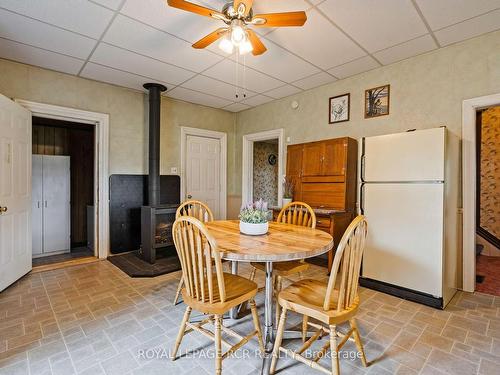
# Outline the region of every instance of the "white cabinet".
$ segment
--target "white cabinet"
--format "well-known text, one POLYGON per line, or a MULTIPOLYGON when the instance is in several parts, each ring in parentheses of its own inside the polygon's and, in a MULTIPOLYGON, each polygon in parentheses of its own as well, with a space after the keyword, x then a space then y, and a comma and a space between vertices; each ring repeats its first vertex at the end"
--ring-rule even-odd
POLYGON ((33 257, 45 256, 57 253, 70 252, 70 156, 32 155, 32 228, 33 244, 32 249, 33 257))

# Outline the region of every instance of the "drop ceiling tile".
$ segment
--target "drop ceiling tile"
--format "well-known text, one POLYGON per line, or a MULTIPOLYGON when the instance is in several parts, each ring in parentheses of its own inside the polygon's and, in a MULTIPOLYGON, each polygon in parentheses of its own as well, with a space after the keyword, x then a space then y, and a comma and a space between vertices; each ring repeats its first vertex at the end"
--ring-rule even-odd
POLYGON ((190 44, 166 33, 145 25, 122 15, 118 15, 104 37, 106 42, 180 67, 199 72, 213 65, 223 58, 205 50, 196 50, 192 48, 190 44))
POLYGON ((75 34, 38 21, 15 14, 5 10, 0 9, 0 37, 31 45, 37 47, 79 58, 86 59, 89 55, 96 43, 93 39, 75 34))
MULTIPOLYGON (((142 86, 149 81, 149 79, 141 76, 117 70, 90 62, 87 63, 80 76, 91 79, 116 85, 141 91, 145 91, 142 86)), ((157 82, 163 84, 169 86, 167 82, 157 82)))
POLYGON ((123 0, 90 0, 90 1, 115 10, 119 7, 123 0))
MULTIPOLYGON (((229 100, 237 102, 243 99, 243 89, 235 87, 234 85, 228 84, 212 78, 201 75, 199 75, 182 84, 182 87, 209 94, 229 100)), ((255 95, 252 91, 246 90, 246 96, 255 95)))
POLYGON ((232 103, 231 101, 191 90, 182 87, 178 87, 169 92, 168 96, 172 98, 206 106, 218 108, 224 107, 232 103))
POLYGON ((301 92, 301 90, 293 86, 289 85, 284 85, 284 86, 271 90, 265 93, 268 96, 278 99, 291 95, 301 92))
POLYGON ((220 27, 227 26, 221 21, 220 21, 181 10, 168 6, 165 0, 128 0, 122 9, 121 13, 143 22, 193 43, 213 31, 220 27))
POLYGON ((440 44, 443 46, 468 39, 485 33, 500 29, 500 9, 481 16, 463 22, 438 31, 434 33, 440 44))
POLYGON ((377 52, 372 55, 383 64, 386 65, 414 56, 433 50, 437 48, 436 44, 430 35, 425 35, 423 36, 396 46, 392 47, 388 49, 377 52))
POLYGON ((96 39, 100 37, 109 23, 113 15, 112 11, 103 7, 87 1, 75 0, 56 0, 44 1, 22 0, 2 0, 0 3, 1 8, 7 9, 35 19, 55 25, 96 39))
POLYGON ((253 106, 257 106, 274 100, 276 99, 263 95, 259 95, 261 94, 254 96, 244 100, 240 103, 243 103, 253 107, 253 106))
POLYGON ((302 27, 279 28, 267 35, 266 38, 273 41, 323 69, 327 69, 347 62, 363 56, 365 52, 315 9, 313 9, 307 12, 308 18, 306 24, 302 27))
POLYGON ((366 56, 351 62, 332 68, 327 72, 340 79, 341 79, 361 73, 381 66, 370 56, 366 56))
POLYGON ((321 10, 343 30, 370 52, 378 51, 426 34, 427 30, 415 8, 410 0, 383 0, 371 1, 367 4, 367 0, 328 0, 317 6, 321 10))
POLYGON ((326 84, 333 82, 337 79, 326 72, 321 72, 316 74, 297 81, 293 82, 293 85, 297 86, 305 90, 306 90, 326 84))
MULTIPOLYGON (((246 55, 245 59, 247 66, 251 67, 286 82, 290 82, 299 79, 304 78, 320 71, 319 69, 300 58, 294 55, 267 39, 261 38, 263 43, 267 47, 267 51, 263 54, 258 56, 254 56, 251 54, 246 55)), ((239 61, 243 61, 241 56, 239 61)), ((230 57, 234 60, 234 56, 230 57)))
POLYGON ((203 72, 204 75, 223 81, 235 86, 238 81, 238 86, 244 86, 250 90, 260 93, 283 85, 283 82, 277 80, 266 75, 249 68, 244 69, 242 65, 237 65, 234 61, 228 60, 223 60, 223 61, 210 68, 203 72), (243 80, 243 75, 245 75, 245 80, 243 80))
POLYGON ((178 67, 165 63, 116 47, 101 42, 91 57, 91 61, 110 67, 151 78, 151 79, 166 82, 177 85, 187 80, 197 74, 178 67))
POLYGON ((62 72, 70 74, 77 74, 85 61, 74 58, 26 45, 4 39, 0 39, 0 57, 24 63, 62 72))
POLYGON ((222 108, 222 109, 233 112, 238 112, 251 108, 250 106, 240 103, 234 103, 227 106, 222 108))
POLYGON ((417 4, 422 12, 432 30, 436 30, 471 18, 495 9, 500 8, 500 0, 438 0, 416 0, 417 4))

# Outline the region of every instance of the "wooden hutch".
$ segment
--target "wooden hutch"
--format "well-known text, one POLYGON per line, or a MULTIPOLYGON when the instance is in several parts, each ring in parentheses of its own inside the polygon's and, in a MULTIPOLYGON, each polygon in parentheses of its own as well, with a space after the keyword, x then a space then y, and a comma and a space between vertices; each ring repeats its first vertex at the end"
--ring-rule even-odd
MULTIPOLYGON (((287 149, 287 162, 286 175, 294 180, 295 186, 293 200, 308 203, 315 211, 317 218, 317 228, 326 231, 333 236, 335 243, 334 249, 339 242, 345 230, 356 214, 357 168, 358 147, 355 139, 345 137, 301 144, 289 145, 287 149)), ((332 249, 328 255, 328 268, 330 272, 334 253, 332 249)), ((281 208, 273 208, 275 221, 281 208)))

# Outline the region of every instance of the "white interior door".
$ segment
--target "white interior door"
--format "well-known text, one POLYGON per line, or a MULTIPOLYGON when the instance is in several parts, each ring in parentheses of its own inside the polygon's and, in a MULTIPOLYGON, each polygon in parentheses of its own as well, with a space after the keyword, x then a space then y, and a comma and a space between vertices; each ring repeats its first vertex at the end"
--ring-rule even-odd
POLYGON ((31 146, 31 113, 27 110, 4 96, 0 95, 0 212, 0 292, 31 270, 31 260, 32 256, 31 245, 31 146))
POLYGON ((205 202, 213 212, 215 218, 220 218, 220 144, 220 140, 211 138, 187 135, 187 142, 186 167, 186 199, 190 198, 205 202))
POLYGON ((363 277, 372 279, 426 293, 438 297, 442 297, 443 269, 443 245, 444 185, 438 183, 410 184, 366 184, 362 187, 363 191, 363 211, 369 224, 368 236, 363 259, 362 273, 363 277))
POLYGON ((445 128, 435 128, 410 132, 364 138, 363 162, 364 166, 362 175, 363 181, 372 182, 376 181, 389 182, 414 181, 444 181, 445 153, 445 128))
POLYGON ((43 197, 44 201, 43 210, 43 253, 70 251, 70 156, 54 156, 43 155, 43 197))
POLYGON ((43 251, 43 179, 42 172, 43 174, 42 155, 32 155, 32 228, 32 252, 33 256, 40 256, 43 251))

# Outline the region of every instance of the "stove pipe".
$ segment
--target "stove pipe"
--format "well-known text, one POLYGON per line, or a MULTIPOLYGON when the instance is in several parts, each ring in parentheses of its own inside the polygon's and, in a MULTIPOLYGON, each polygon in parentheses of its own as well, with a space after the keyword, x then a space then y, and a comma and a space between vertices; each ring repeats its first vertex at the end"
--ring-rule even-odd
POLYGON ((161 92, 168 90, 164 85, 153 83, 147 83, 142 86, 149 91, 149 164, 148 187, 148 202, 149 206, 157 206, 160 202, 160 184, 159 163, 160 141, 160 118, 161 96, 161 92))

